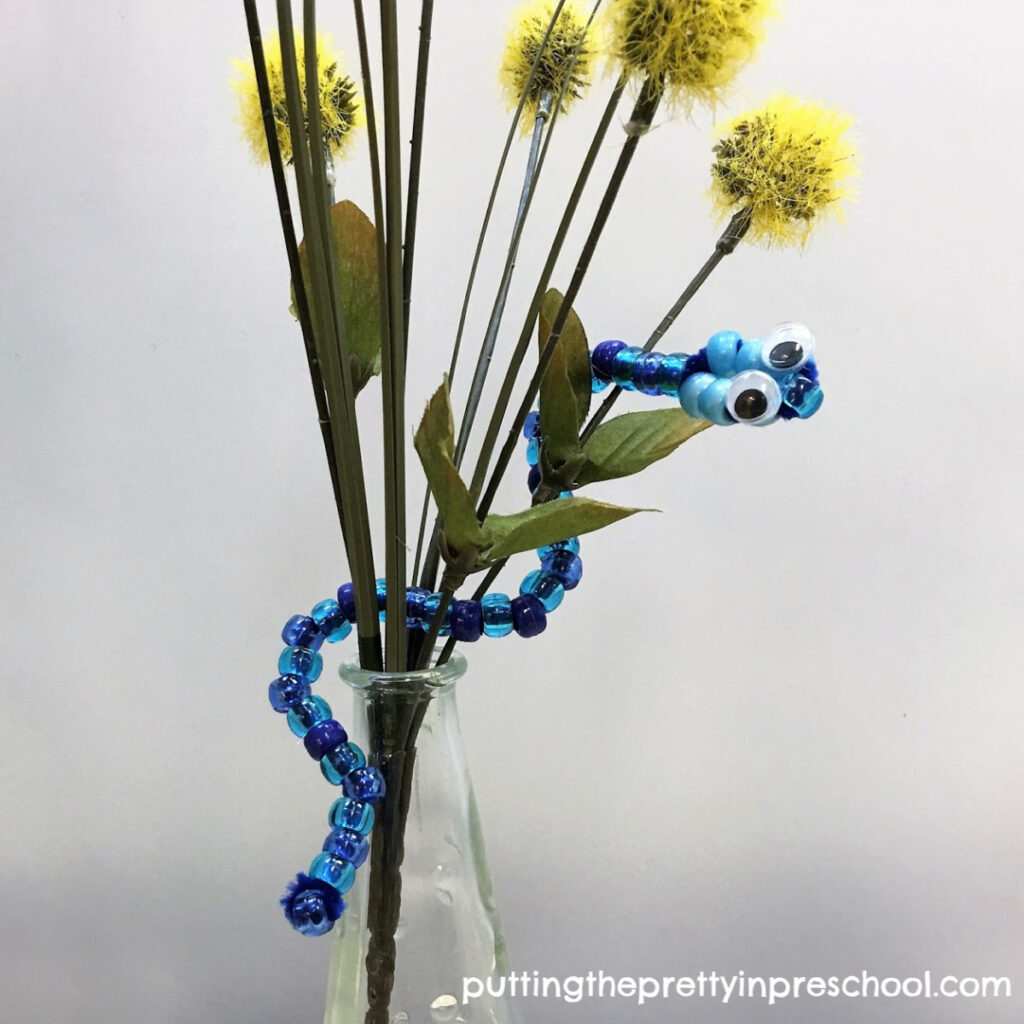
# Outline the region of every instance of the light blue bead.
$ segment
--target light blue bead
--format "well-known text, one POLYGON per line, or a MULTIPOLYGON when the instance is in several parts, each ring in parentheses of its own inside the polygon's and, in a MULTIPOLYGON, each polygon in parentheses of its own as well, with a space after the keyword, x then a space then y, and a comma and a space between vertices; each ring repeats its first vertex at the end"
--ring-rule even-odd
POLYGON ((540 441, 536 438, 532 438, 528 443, 526 453, 526 459, 528 464, 532 467, 538 465, 540 460, 540 441))
POLYGON ((574 537, 545 546, 537 549, 537 555, 542 560, 555 551, 560 550, 566 550, 578 555, 581 549, 579 539, 574 537))
POLYGON ((737 374, 749 370, 761 370, 767 372, 762 360, 763 342, 759 340, 745 341, 735 359, 735 369, 737 374))
POLYGON ((592 394, 600 394, 611 385, 611 381, 604 378, 600 377, 592 370, 591 375, 592 394))
POLYGON ((335 643, 342 641, 352 633, 352 625, 341 610, 337 600, 328 599, 318 603, 312 610, 311 615, 328 642, 335 643))
POLYGON ((481 600, 485 636, 491 637, 503 637, 508 635, 514 630, 511 600, 507 594, 492 594, 485 595, 481 600))
POLYGON ((554 574, 539 568, 525 577, 520 587, 520 595, 532 594, 539 599, 547 613, 553 612, 561 604, 565 594, 565 588, 554 574))
MULTIPOLYGON (((427 597, 424 606, 424 631, 429 630, 440 605, 441 599, 441 593, 435 593, 427 597)), ((452 609, 450 602, 444 616, 439 635, 446 637, 451 634, 451 619, 452 609)))
POLYGON ((377 603, 380 621, 384 621, 386 617, 387 589, 386 579, 376 579, 376 589, 377 603))
POLYGON ((337 786, 341 785, 346 775, 352 770, 366 765, 366 759, 364 753, 356 744, 350 742, 341 745, 327 752, 320 761, 321 771, 326 780, 331 784, 337 786))
POLYGON ((710 371, 716 376, 720 377, 733 376, 736 371, 737 354, 742 342, 742 338, 738 333, 730 331, 716 333, 709 341, 706 350, 710 371))
POLYGON ((326 882, 343 894, 350 890, 355 880, 356 868, 354 864, 342 858, 326 852, 321 852, 311 863, 309 872, 310 876, 326 882))
POLYGON ((732 385, 732 380, 728 378, 717 379, 716 381, 704 389, 700 396, 699 403, 700 415, 714 424, 726 426, 736 423, 727 411, 726 400, 732 385))
POLYGON ((323 666, 323 660, 320 654, 307 648, 293 646, 284 649, 279 658, 278 669, 282 676, 291 675, 301 678, 310 683, 315 682, 320 676, 323 666))
POLYGON ((371 804, 352 799, 346 796, 342 796, 335 801, 329 812, 328 821, 332 828, 346 828, 367 836, 372 831, 375 818, 374 808, 371 804))
POLYGON ((700 397, 704 390, 718 380, 713 374, 705 372, 698 372, 688 377, 683 384, 679 392, 679 400, 681 407, 693 418, 705 418, 700 410, 700 397))
POLYGON ((332 712, 330 706, 322 697, 312 696, 306 698, 289 711, 287 717, 288 724, 292 732, 300 738, 304 738, 306 734, 312 727, 332 718, 332 712))

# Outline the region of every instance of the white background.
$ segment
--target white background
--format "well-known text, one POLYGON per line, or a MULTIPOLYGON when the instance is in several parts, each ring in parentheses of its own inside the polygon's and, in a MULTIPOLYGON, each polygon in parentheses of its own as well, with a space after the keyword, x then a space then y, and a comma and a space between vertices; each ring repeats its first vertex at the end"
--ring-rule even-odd
MULTIPOLYGON (((478 645, 462 693, 463 720, 499 898, 516 967, 548 973, 834 973, 1011 975, 1019 993, 1013 1002, 859 1005, 800 1001, 776 1012, 789 1021, 997 1022, 1021 1019, 1022 959, 1021 439, 1019 281, 1021 118, 1020 6, 1009 0, 791 0, 719 118, 783 89, 854 112, 865 171, 846 227, 822 230, 803 255, 742 248, 711 281, 666 343, 690 351, 723 327, 756 336, 781 319, 801 318, 816 330, 828 403, 815 421, 759 431, 713 430, 643 477, 602 489, 602 497, 661 508, 585 542, 586 578, 538 641, 478 645)), ((241 3, 6 4, 0 18, 3 227, 0 231, 0 400, 3 586, 0 829, 0 1018, 7 1024, 317 1021, 329 944, 298 939, 281 918, 275 897, 320 840, 328 793, 264 702, 282 622, 346 580, 298 333, 287 311, 286 269, 268 171, 251 164, 237 134, 229 57, 247 52, 241 3)), ((438 3, 424 175, 409 404, 412 421, 445 365, 472 246, 506 124, 495 75, 511 4, 438 3)), ((701 110, 692 119, 664 116, 642 146, 577 307, 593 337, 645 338, 717 237, 705 200, 714 117, 701 110)), ((600 77, 591 98, 561 125, 525 244, 508 324, 514 334, 572 175, 612 83, 600 77)), ((513 173, 503 196, 468 335, 478 339, 518 186, 513 173)), ((599 1003, 530 1005, 531 1021, 659 1019, 599 1003)), ((691 1021, 765 1021, 764 1006, 689 1004, 691 1021)), ((364 147, 340 170, 339 194, 370 208, 364 147)), ((353 54, 349 4, 322 4, 321 23, 353 54)), ((557 277, 564 287, 598 192, 592 191, 557 277)), ((400 2, 409 71, 419 4, 400 2)), ((363 400, 371 451, 377 440, 376 385, 363 400)), ((613 130, 594 181, 605 176, 624 137, 613 130)), ((501 507, 523 503, 518 468, 501 507)), ((323 684, 343 708, 339 682, 323 684)))

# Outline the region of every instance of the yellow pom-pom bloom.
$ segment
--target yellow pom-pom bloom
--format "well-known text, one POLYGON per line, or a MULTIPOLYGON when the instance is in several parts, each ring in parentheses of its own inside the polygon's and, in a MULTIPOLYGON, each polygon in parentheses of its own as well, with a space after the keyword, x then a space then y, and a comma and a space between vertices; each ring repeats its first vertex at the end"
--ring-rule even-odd
POLYGON ((687 106, 699 101, 713 106, 744 64, 749 61, 762 38, 764 18, 775 9, 772 0, 612 0, 607 15, 611 38, 609 52, 629 78, 648 78, 662 82, 667 98, 687 106))
POLYGON ((842 113, 783 95, 772 99, 761 109, 746 113, 724 127, 714 152, 711 195, 718 213, 727 216, 749 208, 751 220, 748 238, 765 243, 803 244, 816 223, 827 213, 838 213, 838 202, 849 193, 848 180, 856 171, 856 154, 846 135, 853 120, 842 113))
POLYGON ((574 101, 581 98, 590 86, 594 55, 588 27, 588 19, 574 0, 568 0, 562 8, 548 38, 532 82, 527 86, 533 66, 539 54, 557 5, 551 0, 538 0, 524 6, 514 15, 500 72, 500 77, 509 109, 515 108, 526 93, 524 108, 524 128, 528 129, 535 119, 543 93, 551 93, 555 101, 562 95, 562 112, 566 111, 574 101))
MULTIPOLYGON (((353 80, 344 73, 340 57, 334 53, 330 36, 317 34, 318 87, 324 143, 331 156, 343 156, 351 143, 354 128, 362 123, 362 113, 357 89, 353 80)), ((244 136, 257 160, 264 163, 270 160, 254 69, 251 62, 236 61, 235 66, 241 77, 233 83, 239 99, 239 118, 244 136)), ((278 141, 282 157, 286 163, 292 163, 293 155, 288 118, 280 40, 276 35, 267 40, 264 49, 268 80, 278 141)), ((297 33, 295 37, 296 56, 300 80, 303 84, 302 108, 308 132, 308 118, 305 91, 304 46, 302 35, 297 33)))

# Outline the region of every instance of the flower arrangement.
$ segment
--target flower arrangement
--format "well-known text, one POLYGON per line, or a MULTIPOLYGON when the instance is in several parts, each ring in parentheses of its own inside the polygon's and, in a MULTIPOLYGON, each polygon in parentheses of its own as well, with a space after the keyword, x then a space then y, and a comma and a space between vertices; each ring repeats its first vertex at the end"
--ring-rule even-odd
POLYGON ((583 575, 580 538, 639 512, 579 495, 583 488, 643 471, 710 427, 809 419, 823 404, 812 333, 799 323, 783 323, 758 340, 723 330, 694 352, 655 351, 704 282, 744 242, 802 246, 818 222, 838 210, 856 165, 844 115, 782 95, 724 125, 714 146, 710 190, 714 211, 727 222, 707 260, 640 346, 610 339, 591 346, 575 303, 636 152, 660 111, 717 105, 760 43, 773 5, 765 0, 609 0, 584 7, 578 0, 534 0, 515 14, 499 76, 512 117, 453 338, 450 362, 415 431, 414 447, 428 484, 413 545, 407 497, 406 353, 419 340, 409 332, 433 3, 423 0, 408 162, 399 103, 400 68, 396 0, 381 0, 379 38, 372 41, 361 0, 353 0, 361 89, 317 26, 315 0, 304 0, 301 31, 294 24, 290 0, 277 0, 277 34, 264 41, 254 0, 244 0, 252 52, 236 83, 243 133, 256 158, 272 170, 298 320, 351 577, 333 596, 288 620, 270 700, 341 795, 330 810, 331 833, 307 872, 296 876, 282 902, 288 922, 305 935, 325 934, 344 913, 346 895, 371 848, 370 905, 393 910, 390 925, 379 924, 367 962, 374 1002, 366 1020, 388 1020, 404 824, 422 708, 382 705, 370 749, 360 750, 312 687, 323 669, 320 647, 356 636, 361 667, 393 675, 446 664, 456 645, 491 638, 536 636, 583 575), (497 357, 518 250, 558 121, 580 112, 601 60, 616 72, 532 295, 504 364, 504 374, 472 467, 465 462, 489 374, 502 365, 497 357), (512 237, 458 422, 453 412, 453 387, 461 372, 467 313, 500 184, 520 132, 530 140, 512 237), (378 579, 359 430, 370 381, 380 376, 385 455, 383 576, 378 579), (565 244, 623 101, 634 96, 623 143, 564 293, 552 287, 565 244), (349 156, 353 134, 366 128, 372 179, 372 217, 348 199, 336 201, 334 160, 349 156), (525 441, 530 499, 518 512, 493 511, 499 485, 525 441), (540 561, 511 596, 493 589, 510 557, 535 550, 540 561), (623 390, 649 395, 653 407, 607 419, 623 390), (375 95, 371 43, 379 45, 381 96, 375 95), (298 241, 289 169, 303 238, 298 241))

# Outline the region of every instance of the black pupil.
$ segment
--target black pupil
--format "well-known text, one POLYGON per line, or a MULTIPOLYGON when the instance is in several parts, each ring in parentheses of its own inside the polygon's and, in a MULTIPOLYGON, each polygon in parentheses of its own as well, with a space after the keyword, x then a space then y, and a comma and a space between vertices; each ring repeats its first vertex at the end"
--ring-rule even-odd
POLYGON ((744 421, 755 420, 766 414, 768 407, 768 398, 761 390, 750 389, 741 393, 736 400, 734 405, 736 418, 744 421))
POLYGON ((799 342, 789 341, 775 346, 769 355, 769 361, 774 368, 781 369, 791 368, 799 364, 803 357, 803 349, 799 342))

